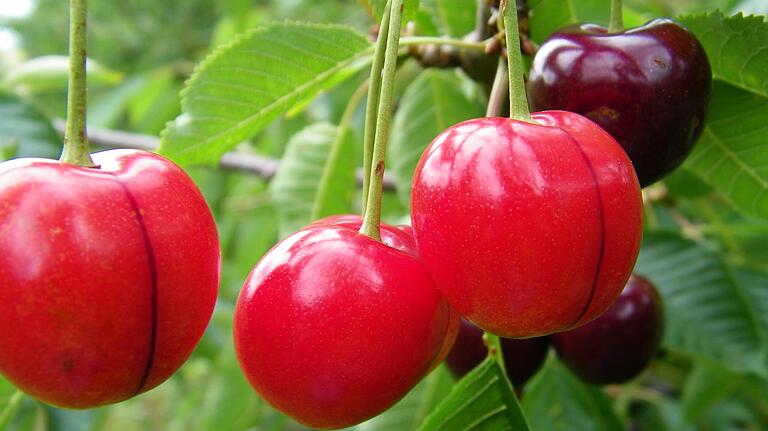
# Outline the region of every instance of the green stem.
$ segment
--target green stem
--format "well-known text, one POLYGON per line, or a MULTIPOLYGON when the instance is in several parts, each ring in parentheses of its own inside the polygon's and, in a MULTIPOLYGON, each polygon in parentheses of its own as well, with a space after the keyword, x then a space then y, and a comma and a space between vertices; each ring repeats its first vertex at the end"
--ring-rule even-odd
POLYGON ((471 50, 478 51, 484 53, 487 45, 483 42, 472 42, 458 39, 439 37, 410 36, 412 37, 404 37, 400 39, 400 46, 424 45, 428 44, 443 45, 448 45, 471 50))
POLYGON ((503 25, 505 30, 508 62, 510 105, 510 118, 521 121, 529 122, 533 122, 528 106, 524 80, 524 69, 521 50, 517 14, 517 10, 514 6, 510 8, 508 0, 501 0, 501 9, 503 16, 503 25))
POLYGON ((610 17, 608 31, 610 33, 620 32, 624 29, 623 25, 622 12, 622 0, 611 0, 610 17))
POLYGON ((364 81, 357 89, 350 98, 347 104, 337 127, 335 137, 329 152, 328 158, 325 164, 317 195, 314 201, 311 214, 311 220, 315 220, 327 214, 323 214, 322 202, 326 201, 327 196, 330 189, 330 184, 333 179, 333 173, 341 153, 343 143, 353 117, 360 103, 368 90, 368 82, 364 81))
POLYGON ((0 430, 5 429, 8 424, 13 417, 23 397, 23 393, 21 391, 17 390, 11 397, 7 405, 0 414, 0 430))
POLYGON ((378 118, 371 164, 369 188, 363 221, 360 232, 376 240, 380 240, 381 201, 383 177, 385 165, 385 159, 388 136, 392 114, 395 75, 398 58, 400 28, 403 9, 403 0, 394 0, 390 12, 384 66, 382 73, 382 85, 378 109, 378 118))
POLYGON ((384 66, 386 48, 389 28, 390 16, 391 0, 388 0, 385 7, 372 62, 369 83, 368 98, 366 103, 366 107, 364 129, 363 152, 364 157, 363 168, 362 201, 363 216, 367 205, 373 153, 377 122, 379 99, 381 91, 382 77, 382 70, 384 66))
POLYGON ((500 56, 489 99, 486 111, 486 117, 499 117, 501 114, 502 107, 508 94, 508 78, 507 65, 505 59, 500 56))
POLYGON ((500 337, 489 332, 485 332, 484 337, 485 338, 489 353, 493 357, 506 375, 506 369, 504 361, 503 354, 500 337))
POLYGON ((87 33, 86 28, 87 0, 70 0, 69 69, 69 80, 67 106, 67 116, 63 150, 60 158, 61 162, 84 166, 93 167, 94 165, 90 155, 86 132, 86 47, 87 33))

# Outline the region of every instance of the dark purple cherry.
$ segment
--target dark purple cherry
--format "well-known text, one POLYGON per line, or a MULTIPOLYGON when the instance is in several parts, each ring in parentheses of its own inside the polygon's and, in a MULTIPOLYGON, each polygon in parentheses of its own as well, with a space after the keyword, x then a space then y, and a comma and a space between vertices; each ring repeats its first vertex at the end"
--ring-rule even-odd
POLYGON ((577 375, 583 380, 595 384, 623 383, 637 376, 652 360, 659 346, 663 327, 663 311, 660 297, 654 285, 646 278, 633 274, 622 293, 605 313, 593 321, 577 329, 552 335, 552 342, 561 360, 577 375))
MULTIPOLYGON (((549 345, 548 336, 524 339, 511 339, 505 338, 501 339, 504 361, 508 376, 515 387, 519 388, 539 370, 545 360, 549 345)), ((482 339, 483 331, 473 324, 462 318, 455 344, 446 359, 446 364, 456 378, 461 378, 479 364, 488 354, 487 349, 482 339)))
POLYGON ((656 19, 643 26, 609 34, 605 28, 590 24, 569 26, 554 33, 541 45, 534 59, 527 86, 529 100, 532 110, 558 109, 579 113, 593 120, 612 135, 623 147, 634 164, 641 186, 646 186, 658 180, 681 164, 702 132, 710 94, 711 72, 707 56, 697 38, 680 24, 669 19, 656 19))

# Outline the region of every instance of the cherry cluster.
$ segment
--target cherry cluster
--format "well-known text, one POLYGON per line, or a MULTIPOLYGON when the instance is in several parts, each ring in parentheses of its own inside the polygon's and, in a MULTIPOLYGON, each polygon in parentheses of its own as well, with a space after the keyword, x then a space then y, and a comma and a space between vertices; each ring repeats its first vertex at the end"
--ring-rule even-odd
MULTIPOLYGON (((506 338, 501 345, 512 383, 521 387, 543 363, 551 342, 564 362, 583 379, 598 384, 623 382, 636 376, 654 356, 661 336, 662 308, 657 291, 645 277, 631 276, 642 237, 642 186, 654 182, 680 164, 702 130, 709 95, 710 69, 702 47, 686 29, 671 20, 658 20, 636 29, 612 33, 589 24, 554 33, 537 51, 527 88, 534 109, 555 109, 510 118, 488 117, 466 121, 442 131, 424 152, 415 170, 411 202, 411 226, 379 225, 381 241, 363 233, 361 216, 345 215, 321 219, 280 241, 253 268, 236 303, 233 340, 243 371, 252 385, 269 403, 303 423, 317 428, 338 428, 358 423, 388 409, 446 357, 449 368, 460 377, 487 356, 481 337, 484 331, 506 338)), ((80 409, 120 401, 159 385, 183 363, 199 340, 212 313, 219 281, 220 255, 214 220, 201 194, 182 170, 160 156, 134 151, 111 151, 94 155, 94 167, 34 159, 4 162, 0 169, 0 372, 21 389, 48 403, 80 409)))

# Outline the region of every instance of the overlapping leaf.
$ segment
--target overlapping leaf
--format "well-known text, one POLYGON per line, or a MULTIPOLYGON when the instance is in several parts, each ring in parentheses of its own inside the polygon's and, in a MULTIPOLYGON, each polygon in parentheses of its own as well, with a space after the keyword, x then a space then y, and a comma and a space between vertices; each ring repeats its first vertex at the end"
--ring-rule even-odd
POLYGON ((726 18, 720 10, 706 14, 682 16, 678 19, 695 34, 705 49, 709 58, 714 78, 726 82, 745 90, 768 98, 768 44, 768 24, 763 16, 749 16, 745 17, 740 14, 726 18))
POLYGON ((511 386, 497 363, 489 357, 457 383, 446 398, 439 404, 425 420, 419 430, 424 431, 450 430, 455 431, 499 431, 503 430, 516 431, 525 431, 529 429, 511 386))
POLYGON ((355 188, 355 164, 350 149, 352 140, 346 139, 341 143, 344 148, 337 152, 338 160, 333 160, 329 180, 326 185, 329 189, 322 193, 318 202, 323 175, 337 131, 335 126, 325 123, 315 123, 292 137, 288 144, 279 169, 270 186, 272 197, 278 212, 280 232, 284 236, 301 228, 309 223, 315 206, 322 208, 318 213, 319 216, 340 213, 347 213, 351 211, 351 203, 355 188))
POLYGON ((656 284, 663 296, 665 308, 665 344, 673 349, 721 363, 732 371, 768 375, 767 328, 763 326, 759 316, 760 310, 745 289, 735 280, 731 271, 718 254, 671 233, 645 234, 641 252, 636 268, 638 272, 648 277, 656 284))
POLYGON ((48 119, 31 106, 12 95, 0 93, 0 160, 11 156, 28 157, 44 157, 53 158, 60 154, 63 141, 52 127, 48 119))
POLYGON ((556 359, 552 356, 528 385, 522 403, 523 410, 533 430, 562 431, 609 431, 620 430, 624 428, 620 420, 612 407, 610 399, 597 387, 589 386, 582 382, 572 374, 556 359))
POLYGON ((215 52, 200 65, 182 93, 182 115, 168 125, 162 136, 160 151, 180 163, 214 163, 225 152, 260 130, 282 113, 352 73, 352 64, 370 53, 371 45, 365 36, 347 27, 296 23, 282 23, 268 26, 249 33, 215 52))
POLYGON ((768 138, 768 99, 740 89, 720 81, 714 81, 711 96, 709 116, 706 127, 694 150, 685 163, 686 167, 713 186, 739 210, 748 215, 768 219, 768 138))

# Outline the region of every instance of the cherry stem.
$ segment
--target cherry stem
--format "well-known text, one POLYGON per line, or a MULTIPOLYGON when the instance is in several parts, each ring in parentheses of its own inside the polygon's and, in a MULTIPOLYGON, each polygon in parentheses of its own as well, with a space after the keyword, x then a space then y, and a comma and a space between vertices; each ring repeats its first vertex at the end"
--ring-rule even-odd
POLYGON ((485 332, 484 336, 486 344, 489 354, 493 357, 500 367, 506 376, 506 369, 504 361, 503 354, 500 337, 489 332, 485 332))
POLYGON ((70 0, 69 58, 69 72, 67 110, 67 116, 63 150, 60 158, 61 162, 90 167, 95 166, 91 158, 87 139, 86 124, 86 61, 87 29, 86 25, 87 7, 87 0, 70 0))
POLYGON ((456 47, 485 53, 486 46, 486 42, 471 42, 459 39, 440 37, 410 36, 412 37, 404 37, 400 39, 400 46, 423 45, 431 44, 438 45, 448 45, 456 47))
POLYGON ((507 49, 510 103, 510 118, 521 121, 529 122, 533 122, 528 105, 525 89, 524 74, 524 69, 521 50, 516 6, 510 9, 508 0, 501 0, 501 10, 503 17, 503 25, 505 32, 506 43, 507 49))
POLYGON ((334 172, 343 148, 343 144, 349 130, 349 126, 360 103, 368 90, 368 80, 360 85, 350 97, 337 127, 335 136, 328 155, 320 182, 318 193, 313 203, 310 220, 317 220, 323 216, 332 214, 325 214, 322 202, 326 201, 326 198, 330 190, 334 172))
POLYGON ((382 70, 384 66, 385 54, 389 29, 391 0, 388 0, 384 9, 383 16, 373 57, 369 82, 368 96, 366 106, 364 129, 363 151, 364 155, 363 168, 362 195, 362 206, 364 216, 368 200, 368 195, 370 186, 371 166, 377 125, 378 107, 382 81, 382 70))
POLYGON ((390 18, 388 26, 384 66, 382 72, 382 80, 380 98, 379 102, 375 138, 372 156, 368 193, 363 220, 360 232, 380 242, 381 200, 386 151, 388 136, 392 114, 395 76, 398 56, 400 29, 403 10, 403 0, 394 0, 390 12, 390 18))
POLYGON ((500 57, 489 98, 489 99, 486 111, 486 117, 499 117, 501 114, 502 106, 508 95, 508 81, 507 62, 501 55, 500 57))
POLYGON ((611 3, 610 14, 610 18, 608 30, 609 33, 613 33, 622 31, 624 29, 623 25, 622 12, 622 0, 612 0, 611 3))

